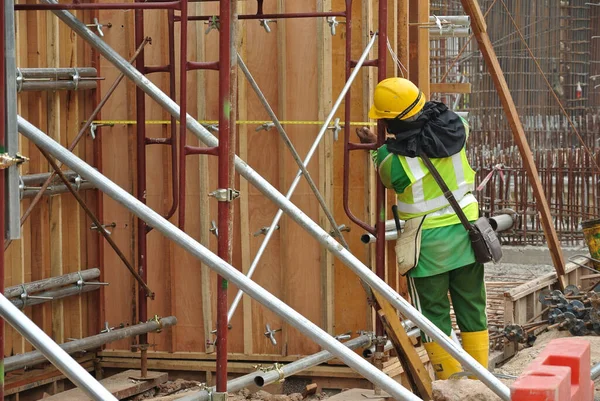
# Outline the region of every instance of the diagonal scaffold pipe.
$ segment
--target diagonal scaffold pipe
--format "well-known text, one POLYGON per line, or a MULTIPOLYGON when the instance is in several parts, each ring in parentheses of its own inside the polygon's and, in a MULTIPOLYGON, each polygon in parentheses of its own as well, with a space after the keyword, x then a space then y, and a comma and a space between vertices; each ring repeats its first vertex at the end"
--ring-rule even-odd
MULTIPOLYGON (((244 161, 236 156, 235 166, 238 173, 270 199, 319 242, 362 279, 374 290, 378 291, 385 298, 401 313, 416 324, 420 329, 441 346, 501 398, 506 401, 510 401, 510 392, 508 387, 495 377, 484 367, 455 343, 438 328, 367 267, 289 200, 244 161)), ((66 11, 52 10, 55 15, 75 31, 79 36, 90 44, 101 54, 174 117, 181 121, 180 109, 176 102, 163 92, 145 76, 138 71, 73 15, 66 11)), ((218 140, 196 120, 189 115, 185 115, 185 122, 188 129, 193 133, 206 145, 211 147, 218 146, 218 140)), ((47 4, 57 4, 56 0, 41 0, 47 4)))
MULTIPOLYGON (((352 74, 345 85, 327 117, 324 122, 304 160, 301 160, 283 127, 242 59, 238 53, 238 65, 244 74, 272 120, 282 139, 289 149, 300 168, 297 173, 286 195, 286 199, 290 200, 296 189, 303 175, 306 179, 330 222, 335 233, 344 247, 349 248, 334 219, 319 191, 307 170, 307 167, 315 153, 323 137, 329 128, 330 123, 342 102, 348 90, 355 79, 375 42, 377 36, 373 35, 365 50, 358 61, 356 66, 352 74)), ((283 214, 283 210, 279 209, 267 231, 263 240, 253 260, 247 273, 248 278, 252 277, 265 250, 283 214)), ((228 314, 228 322, 230 322, 242 298, 243 291, 239 290, 236 295, 230 307, 228 314)))
POLYGON ((25 338, 70 380, 86 394, 94 400, 101 401, 118 401, 115 397, 95 379, 80 365, 23 313, 16 308, 4 295, 0 294, 0 316, 3 318, 25 338))
POLYGON ((19 130, 24 136, 90 181, 96 184, 97 188, 117 202, 124 206, 141 219, 204 263, 213 270, 242 289, 247 294, 279 316, 288 323, 339 358, 351 368, 398 400, 417 401, 422 400, 401 385, 342 344, 323 330, 279 299, 251 280, 235 268, 220 258, 170 222, 66 149, 23 118, 19 116, 18 121, 19 130))

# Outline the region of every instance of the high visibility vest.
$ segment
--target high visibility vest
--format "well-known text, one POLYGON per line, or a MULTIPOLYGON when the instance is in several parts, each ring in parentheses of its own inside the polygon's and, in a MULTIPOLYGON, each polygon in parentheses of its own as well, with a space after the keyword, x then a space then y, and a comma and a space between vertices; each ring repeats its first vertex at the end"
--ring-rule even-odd
MULTIPOLYGON (((397 194, 399 217, 404 220, 427 215, 423 228, 432 228, 445 226, 459 223, 458 218, 434 178, 420 158, 413 158, 397 155, 410 181, 410 185, 401 193, 397 194)), ((432 162, 460 205, 469 220, 476 220, 479 214, 477 200, 470 192, 474 190, 475 172, 470 166, 467 159, 464 147, 460 152, 449 157, 443 158, 431 158, 432 162)))

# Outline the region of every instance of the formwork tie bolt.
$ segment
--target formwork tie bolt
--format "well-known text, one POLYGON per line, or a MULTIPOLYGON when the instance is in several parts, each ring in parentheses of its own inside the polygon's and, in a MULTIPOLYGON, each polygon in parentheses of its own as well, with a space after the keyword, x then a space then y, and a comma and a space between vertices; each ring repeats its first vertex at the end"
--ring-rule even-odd
MULTIPOLYGON (((111 235, 111 232, 105 228, 107 227, 116 228, 116 224, 114 221, 113 223, 107 224, 102 224, 101 227, 108 235, 111 235)), ((97 224, 92 224, 90 227, 91 231, 92 230, 98 231, 100 228, 95 225, 97 224)))
POLYGON ((266 328, 266 332, 264 333, 265 337, 269 338, 271 342, 274 346, 277 345, 277 342, 274 336, 275 333, 283 330, 281 328, 273 330, 268 323, 267 323, 265 327, 266 328))
POLYGON ((218 232, 218 228, 214 220, 212 221, 211 222, 211 228, 209 230, 214 236, 218 238, 219 233, 218 232))
POLYGON ((256 132, 258 132, 263 130, 268 131, 275 127, 275 124, 271 122, 267 122, 262 124, 255 129, 256 132))
POLYGON ((218 31, 219 29, 220 31, 220 24, 219 19, 217 16, 213 16, 206 22, 204 23, 208 25, 208 26, 205 32, 205 34, 207 34, 212 30, 214 29, 218 31))
POLYGON ((340 124, 340 119, 338 118, 337 117, 334 121, 334 122, 333 126, 328 127, 328 129, 332 130, 334 135, 334 140, 337 141, 338 141, 339 133, 340 132, 342 128, 340 124))
POLYGON ((347 23, 344 21, 337 21, 335 16, 331 17, 329 17, 328 16, 327 21, 330 27, 332 36, 335 36, 336 34, 336 29, 337 25, 347 23))
MULTIPOLYGON (((264 226, 265 227, 261 227, 257 232, 253 233, 253 236, 256 237, 260 235, 266 235, 270 227, 264 226)), ((279 230, 279 225, 274 226, 274 230, 279 230)))
MULTIPOLYGON (((341 225, 337 227, 340 232, 350 232, 351 230, 352 229, 344 224, 341 225)), ((330 233, 331 236, 334 237, 338 234, 336 232, 335 230, 331 230, 330 233)))
POLYGON ((105 124, 103 123, 91 123, 89 129, 90 127, 90 134, 93 140, 94 139, 96 138, 96 131, 98 127, 106 126, 110 127, 114 127, 114 124, 110 123, 105 124))
POLYGON ((274 22, 272 23, 277 23, 277 21, 272 19, 259 19, 260 26, 264 27, 265 31, 268 33, 272 32, 271 31, 271 27, 270 29, 269 23, 274 22))
POLYGON ((93 18, 93 23, 91 24, 86 24, 87 27, 94 28, 98 31, 98 35, 101 37, 104 37, 104 32, 103 34, 102 27, 112 28, 112 23, 103 24, 99 23, 98 19, 97 18, 93 18))

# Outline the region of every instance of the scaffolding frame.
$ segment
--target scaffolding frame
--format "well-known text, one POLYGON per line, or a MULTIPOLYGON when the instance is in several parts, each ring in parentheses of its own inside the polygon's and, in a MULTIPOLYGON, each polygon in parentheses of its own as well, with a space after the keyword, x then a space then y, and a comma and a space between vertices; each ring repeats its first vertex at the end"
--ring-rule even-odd
MULTIPOLYGON (((188 0, 161 2, 59 4, 54 0, 42 0, 44 4, 18 4, 14 10, 50 10, 136 84, 138 171, 137 200, 20 117, 18 130, 40 147, 97 185, 99 189, 123 203, 138 216, 138 272, 145 283, 147 279, 145 242, 149 224, 174 240, 219 273, 217 301, 217 394, 227 391, 227 293, 222 291, 224 281, 228 279, 344 361, 351 367, 398 399, 418 399, 323 331, 239 272, 231 266, 231 202, 235 197, 233 186, 233 168, 268 197, 397 309, 438 342, 506 401, 510 398, 508 388, 457 346, 382 280, 385 267, 385 187, 377 181, 377 224, 372 227, 356 218, 350 211, 347 196, 347 167, 345 171, 344 209, 351 219, 376 237, 376 274, 340 245, 337 241, 234 154, 232 144, 235 140, 233 108, 222 107, 232 104, 232 78, 235 66, 232 35, 233 20, 254 19, 302 18, 341 16, 347 19, 346 54, 346 79, 350 78, 353 69, 359 65, 351 58, 352 0, 346 0, 346 12, 269 14, 262 14, 262 0, 257 0, 258 10, 257 15, 234 15, 235 2, 220 0, 220 17, 219 61, 187 61, 187 22, 211 19, 207 16, 187 16, 188 0), (192 154, 209 154, 219 157, 219 188, 214 195, 219 198, 218 221, 219 236, 217 257, 145 205, 145 147, 151 144, 169 145, 175 155, 175 121, 185 116, 185 124, 180 124, 179 159, 178 186, 178 202, 173 189, 173 204, 167 216, 179 208, 179 224, 182 229, 186 206, 181 201, 185 193, 185 157, 192 154), (174 46, 170 46, 170 63, 166 66, 145 66, 142 50, 134 68, 65 9, 135 9, 135 44, 141 46, 143 42, 143 9, 169 9, 169 30, 173 30, 174 22, 181 22, 181 69, 180 106, 174 102, 174 46), (192 69, 210 69, 219 71, 219 141, 199 123, 186 113, 185 74, 192 69), (152 141, 145 137, 144 94, 150 95, 172 115, 171 137, 161 141, 152 141), (144 73, 167 72, 171 74, 171 95, 166 95, 147 79, 144 73), (187 146, 185 141, 188 129, 208 146, 195 148, 187 146), (175 15, 175 9, 181 12, 179 19, 175 15)), ((387 1, 379 1, 378 17, 380 21, 378 55, 376 59, 364 61, 365 66, 378 67, 378 81, 386 78, 387 42, 387 1)), ((360 149, 373 149, 383 144, 385 137, 384 125, 378 123, 378 144, 367 146, 349 142, 350 101, 346 101, 346 119, 345 168, 349 151, 360 149)), ((141 285, 138 295, 140 321, 147 321, 147 292, 141 285)), ((147 370, 146 337, 143 333, 139 341, 142 351, 142 374, 147 370)), ((384 335, 381 322, 377 321, 376 336, 384 335)), ((176 163, 173 157, 172 178, 176 175, 176 163)), ((6 114, 0 114, 0 123, 4 125, 6 114)), ((0 274, 3 278, 4 265, 1 261, 0 274)), ((0 205, 4 206, 3 195, 0 191, 0 205)), ((169 43, 175 42, 171 34, 169 43)), ((349 88, 345 99, 351 95, 349 88)), ((377 349, 383 351, 383 344, 377 349)))

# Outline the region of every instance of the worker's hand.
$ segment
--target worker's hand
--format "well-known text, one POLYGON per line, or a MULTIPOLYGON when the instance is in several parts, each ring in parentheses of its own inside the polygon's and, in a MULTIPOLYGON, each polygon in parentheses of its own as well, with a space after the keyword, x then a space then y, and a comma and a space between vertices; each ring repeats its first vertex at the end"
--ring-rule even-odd
POLYGON ((375 143, 377 140, 377 136, 368 128, 366 127, 356 128, 356 133, 359 138, 361 143, 375 143))

